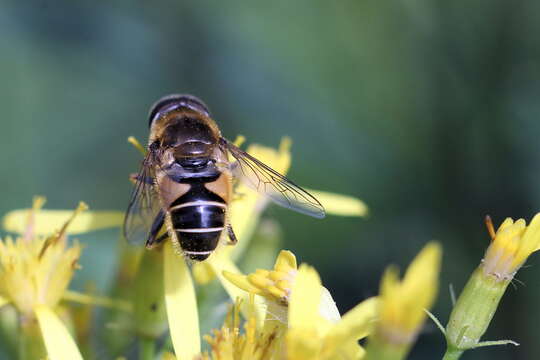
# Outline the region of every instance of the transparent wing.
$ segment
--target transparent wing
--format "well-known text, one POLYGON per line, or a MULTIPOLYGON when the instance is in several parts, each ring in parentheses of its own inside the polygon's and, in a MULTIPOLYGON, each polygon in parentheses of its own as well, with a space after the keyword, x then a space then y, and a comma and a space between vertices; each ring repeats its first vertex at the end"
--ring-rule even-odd
POLYGON ((316 198, 300 187, 285 177, 255 158, 226 140, 222 138, 220 142, 221 146, 231 154, 237 161, 231 168, 233 175, 255 190, 267 196, 273 201, 279 205, 304 214, 318 218, 323 218, 325 214, 324 208, 316 198))
POLYGON ((136 177, 136 183, 132 193, 131 198, 124 221, 123 232, 125 237, 129 243, 136 245, 143 245, 149 237, 149 233, 154 221, 161 209, 160 202, 156 191, 153 184, 154 178, 153 168, 150 162, 151 157, 150 152, 143 162, 142 168, 136 177))

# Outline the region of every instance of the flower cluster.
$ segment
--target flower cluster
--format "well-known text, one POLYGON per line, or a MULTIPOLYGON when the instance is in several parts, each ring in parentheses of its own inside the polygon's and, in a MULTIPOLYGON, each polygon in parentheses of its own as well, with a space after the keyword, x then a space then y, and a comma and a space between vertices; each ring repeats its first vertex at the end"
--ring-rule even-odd
MULTIPOLYGON (((82 202, 74 212, 41 210, 45 199, 37 197, 31 210, 15 210, 4 217, 4 229, 20 236, 4 238, 0 243, 0 307, 15 314, 15 326, 10 330, 19 329, 21 336, 12 338, 19 359, 49 358, 55 360, 91 358, 95 356, 88 350, 92 305, 108 307, 106 334, 102 340, 112 358, 123 353, 135 335, 140 359, 224 360, 398 360, 406 358, 419 335, 428 315, 435 321, 447 340, 446 360, 458 359, 464 351, 482 346, 515 343, 509 340, 480 342, 508 285, 532 252, 540 249, 540 214, 535 216, 528 226, 524 220, 506 219, 496 231, 488 217, 486 223, 492 240, 480 264, 459 296, 445 328, 430 311, 438 294, 442 254, 441 246, 436 242, 429 242, 412 261, 401 279, 395 266, 388 267, 382 276, 378 295, 364 300, 342 315, 315 268, 307 264, 298 264, 296 256, 289 250, 278 251, 279 225, 269 225, 261 217, 268 201, 241 183, 235 186, 236 197, 229 206, 229 219, 239 240, 235 247, 222 245, 204 262, 192 263, 180 256, 169 240, 149 251, 127 247, 122 237, 119 243, 119 261, 111 298, 76 292, 68 289, 83 249, 79 242, 69 239, 67 235, 120 226, 124 215, 116 211, 89 212, 82 202), (278 254, 273 266, 269 263, 245 275, 239 265, 264 238, 270 245, 266 250, 257 252, 257 260, 271 260, 278 254), (232 302, 221 326, 218 300, 213 300, 223 288, 232 302), (157 347, 167 330, 171 339, 161 347, 157 347), (72 308, 69 303, 85 304, 83 308, 72 308), (201 329, 211 329, 207 335, 201 336, 201 329)), ((348 196, 314 190, 310 190, 324 205, 328 214, 343 216, 365 216, 368 208, 362 201, 348 196)), ((246 151, 283 174, 291 164, 290 140, 285 137, 277 149, 251 144, 246 151)), ((0 330, 8 320, 8 311, 0 311, 0 330)), ((144 148, 132 137, 131 142, 143 152, 144 148)))
MULTIPOLYGON (((404 282, 389 285, 399 287, 389 291, 399 291, 404 300, 396 302, 395 297, 389 298, 386 287, 390 281, 386 275, 382 285, 383 293, 380 298, 369 298, 360 303, 344 315, 340 315, 330 294, 322 285, 317 270, 307 265, 296 266, 296 258, 290 251, 281 251, 272 270, 256 270, 253 274, 241 275, 225 272, 224 276, 237 286, 250 294, 247 304, 242 300, 237 300, 221 328, 204 337, 212 349, 200 355, 201 360, 222 360, 259 359, 278 360, 282 359, 299 360, 361 359, 366 356, 366 350, 357 342, 371 334, 376 335, 381 328, 384 335, 389 328, 404 325, 409 333, 408 339, 397 344, 390 338, 391 346, 411 346, 414 337, 425 318, 424 307, 429 307, 433 301, 433 295, 428 295, 416 302, 409 301, 418 295, 418 289, 427 289, 430 294, 436 293, 441 251, 437 244, 429 244, 410 265, 404 282), (257 306, 262 306, 265 316, 262 322, 257 316, 257 306), (244 332, 241 328, 240 312, 245 313, 244 332), (262 297, 267 304, 257 304, 254 300, 256 296, 262 297), (279 290, 274 289, 279 283, 279 290)), ((385 345, 374 348, 370 354, 371 342, 367 351, 368 358, 383 359, 374 355, 378 351, 384 351, 385 345)), ((193 339, 197 334, 187 335, 183 334, 193 339)))

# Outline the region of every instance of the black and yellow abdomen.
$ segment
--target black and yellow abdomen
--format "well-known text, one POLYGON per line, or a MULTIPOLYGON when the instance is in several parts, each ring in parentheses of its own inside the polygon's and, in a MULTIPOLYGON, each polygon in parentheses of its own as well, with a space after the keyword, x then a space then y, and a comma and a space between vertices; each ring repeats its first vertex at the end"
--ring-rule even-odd
POLYGON ((227 204, 223 198, 207 189, 205 184, 216 179, 198 178, 192 178, 183 181, 190 186, 188 191, 173 202, 169 209, 170 216, 173 228, 177 234, 180 245, 183 251, 189 258, 199 261, 205 260, 216 248, 225 226, 227 204))

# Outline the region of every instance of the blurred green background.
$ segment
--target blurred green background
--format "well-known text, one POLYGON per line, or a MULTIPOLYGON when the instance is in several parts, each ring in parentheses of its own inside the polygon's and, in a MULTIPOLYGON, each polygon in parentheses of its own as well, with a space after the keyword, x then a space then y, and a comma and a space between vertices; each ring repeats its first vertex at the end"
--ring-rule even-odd
MULTIPOLYGON (((538 150, 540 75, 540 1, 473 0, 466 3, 446 1, 343 1, 203 2, 161 1, 157 2, 19 1, 3 0, 0 4, 0 152, 2 168, 0 213, 30 205, 33 194, 47 195, 51 208, 72 208, 82 199, 94 209, 125 209, 131 190, 126 174, 137 170, 140 156, 125 140, 130 134, 146 141, 148 107, 163 94, 187 91, 205 100, 226 137, 244 134, 249 141, 276 146, 283 135, 293 137, 293 164, 289 176, 304 186, 355 195, 371 206, 368 219, 328 217, 320 221, 271 206, 266 215, 280 220, 284 234, 283 248, 292 249, 300 260, 315 265, 342 312, 377 292, 380 277, 387 264, 396 263, 403 269, 427 241, 438 238, 445 250, 440 294, 434 312, 445 324, 450 310, 449 283, 459 291, 482 256, 489 240, 482 218, 489 213, 498 225, 506 216, 530 218, 540 207, 540 154, 538 150)), ((534 255, 517 277, 515 288, 510 287, 484 339, 512 339, 522 344, 518 347, 487 348, 464 354, 464 359, 531 359, 540 357, 538 334, 540 291, 538 260, 534 255)), ((88 244, 82 260, 84 269, 77 277, 77 285, 96 277, 103 288, 110 279, 118 230, 84 236, 88 244)), ((444 353, 444 340, 432 324, 428 323, 411 355, 411 359, 433 359, 444 353)))

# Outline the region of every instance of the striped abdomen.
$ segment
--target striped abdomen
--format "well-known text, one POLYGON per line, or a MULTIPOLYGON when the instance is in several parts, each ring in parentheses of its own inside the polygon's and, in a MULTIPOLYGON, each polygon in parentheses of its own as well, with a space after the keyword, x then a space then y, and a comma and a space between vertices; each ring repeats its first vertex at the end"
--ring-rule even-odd
POLYGON ((177 233, 181 248, 188 257, 194 260, 200 261, 204 260, 214 251, 218 244, 222 232, 225 226, 225 214, 227 205, 223 199, 218 195, 210 191, 206 188, 204 179, 196 178, 189 182, 190 188, 187 192, 172 203, 169 210, 173 228, 177 233))

